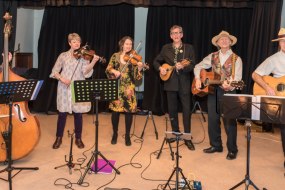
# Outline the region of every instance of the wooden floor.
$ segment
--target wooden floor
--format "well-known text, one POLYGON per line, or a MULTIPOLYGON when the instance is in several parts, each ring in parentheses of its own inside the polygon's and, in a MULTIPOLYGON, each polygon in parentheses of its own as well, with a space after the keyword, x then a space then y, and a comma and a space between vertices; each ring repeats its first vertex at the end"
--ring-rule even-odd
MULTIPOLYGON (((75 189, 82 190, 107 189, 111 188, 118 189, 127 188, 135 190, 148 190, 161 189, 161 185, 165 185, 177 163, 171 159, 169 147, 165 144, 159 159, 157 159, 157 154, 162 144, 166 127, 166 121, 165 116, 155 116, 153 117, 158 133, 158 139, 156 139, 151 116, 149 120, 146 116, 135 116, 134 123, 132 129, 132 146, 129 147, 125 146, 123 136, 125 131, 123 114, 120 119, 118 144, 114 145, 110 144, 112 133, 110 117, 109 113, 100 113, 98 119, 99 138, 98 149, 100 153, 109 160, 116 160, 115 166, 119 171, 121 175, 111 174, 100 174, 88 173, 83 177, 86 171, 87 162, 90 161, 94 151, 95 135, 94 115, 88 114, 84 115, 84 121, 83 140, 86 146, 86 149, 79 149, 73 145, 73 163, 81 163, 70 170, 66 165, 65 159, 69 160, 70 146, 70 139, 67 134, 67 130, 73 130, 73 117, 69 115, 62 146, 56 150, 51 148, 55 138, 56 125, 57 115, 50 115, 36 114, 41 124, 41 137, 39 143, 32 152, 26 157, 14 162, 12 167, 40 167, 37 171, 26 170, 22 171, 12 179, 12 188, 15 190, 34 190, 75 189), (143 139, 140 139, 145 123, 146 127, 143 139), (53 169, 56 167, 64 164, 64 167, 53 169), (77 182, 83 182, 80 186, 77 182)), ((191 152, 181 141, 179 148, 179 165, 183 173, 188 180, 200 181, 202 185, 202 190, 224 190, 229 189, 245 178, 246 170, 246 155, 247 151, 246 130, 242 125, 238 126, 238 144, 239 150, 237 159, 230 161, 226 160, 227 151, 225 144, 225 134, 223 129, 222 137, 224 144, 224 153, 204 154, 202 150, 208 147, 209 143, 207 133, 207 122, 203 122, 201 118, 201 114, 192 114, 192 132, 196 150, 191 152)), ((257 132, 252 127, 250 154, 250 178, 259 189, 265 188, 269 190, 281 190, 285 188, 284 168, 283 165, 284 159, 280 139, 280 132, 276 128, 274 133, 267 133, 257 132)), ((0 179, 0 190, 9 190, 9 183, 0 179)), ((0 173, 1 178, 8 179, 8 171, 0 173)), ((176 180, 174 176, 170 182, 173 188, 176 180)), ((0 164, 0 170, 5 169, 6 165, 0 164)), ((238 189, 245 189, 245 184, 242 184, 238 189)), ((251 185, 249 189, 255 189, 251 185)), ((169 122, 167 127, 170 128, 169 122)), ((11 173, 15 174, 15 170, 11 173)))

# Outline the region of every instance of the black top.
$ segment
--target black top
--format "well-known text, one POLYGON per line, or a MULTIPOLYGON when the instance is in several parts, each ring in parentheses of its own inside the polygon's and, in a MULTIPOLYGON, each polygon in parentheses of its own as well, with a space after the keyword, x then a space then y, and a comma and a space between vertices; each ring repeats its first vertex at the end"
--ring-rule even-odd
MULTIPOLYGON (((164 82, 164 90, 169 91, 178 91, 180 87, 184 87, 179 90, 182 90, 184 94, 185 93, 190 93, 191 85, 190 77, 190 73, 193 69, 195 65, 195 60, 194 49, 192 45, 188 44, 183 44, 181 48, 179 48, 177 56, 177 62, 179 62, 187 58, 191 61, 190 65, 183 67, 185 68, 178 71, 177 73, 175 69, 172 74, 168 80, 164 82)), ((164 45, 160 53, 155 59, 153 65, 156 70, 159 71, 159 67, 163 64, 166 63, 172 66, 176 65, 175 64, 174 62, 175 56, 175 50, 172 45, 172 43, 171 43, 164 45)))

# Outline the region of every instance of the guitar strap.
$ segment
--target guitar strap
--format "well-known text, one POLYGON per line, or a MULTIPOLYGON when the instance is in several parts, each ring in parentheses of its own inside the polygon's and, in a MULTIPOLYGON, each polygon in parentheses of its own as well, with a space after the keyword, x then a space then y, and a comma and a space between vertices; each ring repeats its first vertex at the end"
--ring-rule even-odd
POLYGON ((232 78, 234 81, 235 71, 235 67, 236 61, 238 57, 234 52, 232 55, 232 78))

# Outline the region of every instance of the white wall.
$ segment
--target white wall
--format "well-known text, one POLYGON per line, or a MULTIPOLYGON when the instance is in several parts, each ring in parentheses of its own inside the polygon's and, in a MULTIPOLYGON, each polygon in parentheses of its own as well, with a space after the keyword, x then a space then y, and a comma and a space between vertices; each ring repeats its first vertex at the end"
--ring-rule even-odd
POLYGON ((17 26, 16 24, 17 31, 15 41, 15 51, 18 47, 18 44, 20 44, 20 52, 30 53, 31 51, 33 54, 33 67, 36 68, 38 67, 38 62, 37 47, 38 41, 41 25, 43 13, 45 11, 41 10, 19 8, 18 7, 17 14, 17 26))
POLYGON ((285 27, 285 0, 283 3, 281 17, 281 27, 285 27))
MULTIPOLYGON (((137 53, 143 57, 143 61, 145 61, 145 48, 146 30, 146 26, 147 18, 148 8, 143 8, 137 7, 139 8, 135 8, 135 31, 134 42, 135 40, 134 46, 135 49, 138 45, 141 40, 141 46, 138 48, 137 53)), ((145 91, 144 90, 144 76, 142 82, 139 86, 136 86, 136 91, 141 92, 145 91)))

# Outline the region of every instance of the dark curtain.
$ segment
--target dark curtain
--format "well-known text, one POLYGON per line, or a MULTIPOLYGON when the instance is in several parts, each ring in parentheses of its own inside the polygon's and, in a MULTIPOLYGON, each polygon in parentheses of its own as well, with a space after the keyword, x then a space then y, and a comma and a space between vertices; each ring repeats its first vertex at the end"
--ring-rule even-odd
MULTIPOLYGON (((194 46, 196 55, 196 63, 200 62, 203 58, 213 51, 217 51, 217 48, 211 44, 212 37, 218 34, 221 30, 225 30, 239 39, 237 43, 232 49, 245 61, 247 60, 243 59, 247 56, 247 44, 249 37, 252 14, 252 10, 247 8, 240 8, 236 9, 232 8, 193 8, 171 7, 150 7, 148 13, 146 43, 146 60, 148 63, 152 63, 155 57, 159 52, 163 45, 170 42, 169 30, 172 25, 177 24, 183 26, 184 35, 183 39, 184 43, 189 43, 194 46)), ((163 88, 163 84, 160 79, 157 72, 152 67, 145 75, 145 87, 143 104, 143 108, 152 110, 155 114, 162 114, 167 111, 166 108, 166 97, 163 88)))
MULTIPOLYGON (((11 52, 15 51, 14 50, 15 39, 16 33, 17 7, 17 2, 15 1, 1 1, 0 4, 0 14, 1 18, 0 27, 1 31, 0 32, 0 43, 1 43, 0 47, 0 51, 1 53, 2 54, 4 46, 4 35, 3 31, 5 22, 6 22, 3 18, 6 12, 9 12, 12 17, 11 23, 12 21, 12 28, 9 37, 9 42, 8 44, 10 53, 11 52)), ((1 64, 2 64, 3 59, 1 54, 0 65, 1 64)))
MULTIPOLYGON (((32 106, 35 111, 41 112, 56 111, 56 94, 57 81, 48 77, 56 60, 60 53, 69 49, 67 38, 68 34, 75 32, 81 36, 83 46, 86 42, 93 49, 94 49, 97 55, 106 57, 108 63, 111 54, 119 50, 118 47, 118 43, 119 39, 126 35, 134 37, 134 6, 130 5, 122 4, 121 5, 97 7, 74 7, 70 6, 60 7, 46 7, 44 14, 38 45, 39 64, 38 68, 39 72, 39 78, 45 81, 37 99, 32 106)), ((94 70, 93 79, 106 78, 105 73, 106 64, 95 64, 94 70)), ((106 102, 100 102, 101 107, 106 107, 106 102)))
POLYGON ((260 64, 269 56, 277 52, 278 46, 278 42, 271 42, 271 40, 277 38, 277 35, 280 28, 281 13, 282 9, 283 1, 279 0, 274 1, 267 1, 256 3, 253 9, 253 15, 252 19, 251 28, 247 50, 248 50, 247 57, 245 57, 247 61, 245 66, 246 68, 243 73, 243 77, 247 83, 245 90, 246 93, 252 93, 253 81, 251 78, 252 73, 257 67, 260 64))
MULTIPOLYGON (((77 6, 85 6, 90 5, 95 6, 116 5, 122 3, 126 3, 131 4, 137 6, 172 6, 195 7, 203 7, 207 6, 216 7, 249 7, 252 2, 252 0, 202 0, 204 1, 198 0, 22 0, 18 3, 22 6, 35 6, 39 7, 50 6, 70 6, 68 5, 77 6)), ((258 1, 271 1, 269 0, 255 0, 258 1)))

